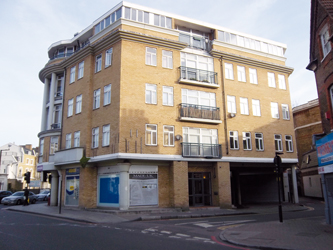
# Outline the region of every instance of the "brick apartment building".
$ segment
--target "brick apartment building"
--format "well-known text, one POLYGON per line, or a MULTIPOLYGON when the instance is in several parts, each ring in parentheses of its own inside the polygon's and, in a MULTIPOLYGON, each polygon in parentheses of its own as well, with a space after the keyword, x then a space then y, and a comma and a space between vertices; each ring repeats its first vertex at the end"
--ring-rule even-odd
POLYGON ((295 171, 297 160, 293 121, 290 111, 291 107, 288 78, 293 69, 285 65, 285 55, 286 45, 265 39, 227 29, 214 25, 126 2, 121 2, 72 38, 52 44, 48 50, 49 60, 38 76, 44 84, 44 95, 41 130, 38 136, 40 140, 40 152, 38 171, 52 174, 51 205, 57 205, 59 198, 65 206, 94 207, 112 207, 123 210, 138 206, 178 207, 187 209, 191 206, 213 206, 228 207, 251 203, 277 201, 276 175, 273 160, 276 151, 282 152, 282 168, 292 168, 294 187, 286 188, 283 193, 293 192, 298 201, 295 171))
POLYGON ((317 87, 323 131, 324 134, 322 138, 316 141, 316 146, 319 166, 318 171, 321 176, 323 191, 325 202, 326 220, 328 224, 333 224, 333 159, 333 136, 332 132, 333 128, 333 56, 332 48, 333 34, 333 5, 332 1, 324 0, 311 0, 311 16, 310 39, 310 62, 306 69, 314 71, 317 87))
POLYGON ((298 165, 300 170, 299 181, 299 188, 301 188, 301 194, 305 196, 312 197, 323 198, 321 182, 321 177, 318 172, 318 167, 317 154, 315 144, 317 138, 322 136, 323 132, 321 119, 320 114, 320 110, 318 98, 310 101, 306 103, 293 108, 293 114, 295 130, 295 138, 297 143, 298 165))

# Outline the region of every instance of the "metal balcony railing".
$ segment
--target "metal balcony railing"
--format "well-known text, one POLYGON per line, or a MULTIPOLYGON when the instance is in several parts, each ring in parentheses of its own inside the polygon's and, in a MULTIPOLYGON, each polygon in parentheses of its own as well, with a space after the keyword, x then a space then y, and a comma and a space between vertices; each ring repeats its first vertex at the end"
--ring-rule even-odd
POLYGON ((182 33, 180 33, 179 36, 179 41, 186 43, 190 46, 189 47, 195 48, 197 49, 208 50, 208 39, 203 37, 193 35, 189 35, 182 33))
POLYGON ((213 84, 216 85, 217 83, 217 73, 215 72, 208 71, 199 69, 191 68, 183 66, 180 66, 180 74, 181 74, 180 78, 183 79, 200 82, 209 84, 213 84))
POLYGON ((179 106, 180 112, 180 117, 196 118, 201 119, 220 120, 220 109, 217 107, 199 105, 183 103, 182 102, 179 106))
POLYGON ((182 145, 182 156, 185 157, 193 157, 216 158, 220 158, 222 157, 222 153, 221 144, 215 144, 195 143, 191 143, 183 142, 182 145))
POLYGON ((51 129, 60 129, 61 127, 61 123, 54 123, 51 125, 51 129))

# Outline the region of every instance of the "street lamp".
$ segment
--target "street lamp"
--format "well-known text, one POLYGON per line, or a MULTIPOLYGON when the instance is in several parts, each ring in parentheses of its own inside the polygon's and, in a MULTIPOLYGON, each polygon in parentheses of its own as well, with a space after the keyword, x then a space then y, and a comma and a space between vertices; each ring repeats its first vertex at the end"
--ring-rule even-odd
POLYGON ((275 153, 274 162, 275 166, 277 169, 277 178, 278 188, 278 192, 279 206, 278 204, 279 218, 280 222, 283 222, 282 208, 281 199, 281 193, 280 195, 281 189, 281 183, 280 179, 281 173, 281 159, 279 155, 281 155, 284 153, 277 152, 275 153))

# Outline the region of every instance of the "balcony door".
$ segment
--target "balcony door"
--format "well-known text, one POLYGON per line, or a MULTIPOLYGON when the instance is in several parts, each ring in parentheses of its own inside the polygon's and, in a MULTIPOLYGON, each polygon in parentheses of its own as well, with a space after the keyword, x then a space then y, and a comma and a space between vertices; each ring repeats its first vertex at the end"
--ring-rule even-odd
POLYGON ((211 182, 210 173, 206 172, 201 172, 203 173, 190 173, 188 174, 189 178, 188 177, 189 187, 189 205, 192 206, 210 206, 211 204, 211 182))

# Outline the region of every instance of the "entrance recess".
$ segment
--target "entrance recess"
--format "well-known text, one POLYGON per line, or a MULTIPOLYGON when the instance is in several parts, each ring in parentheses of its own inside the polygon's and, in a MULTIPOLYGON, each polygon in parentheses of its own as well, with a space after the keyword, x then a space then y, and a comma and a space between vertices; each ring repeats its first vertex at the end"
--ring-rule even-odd
POLYGON ((188 173, 189 191, 189 205, 192 206, 210 206, 211 204, 211 182, 210 173, 208 172, 203 172, 199 173, 188 173))

